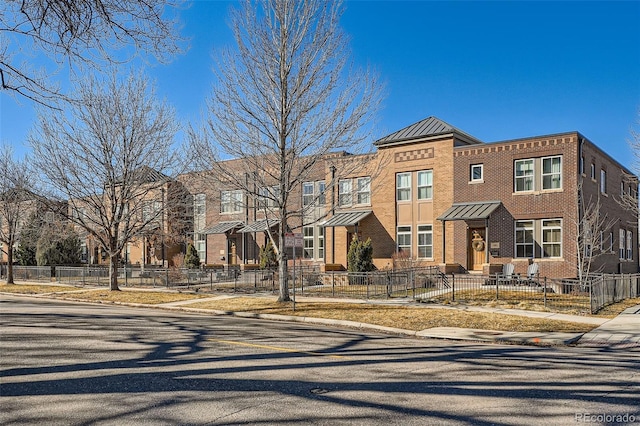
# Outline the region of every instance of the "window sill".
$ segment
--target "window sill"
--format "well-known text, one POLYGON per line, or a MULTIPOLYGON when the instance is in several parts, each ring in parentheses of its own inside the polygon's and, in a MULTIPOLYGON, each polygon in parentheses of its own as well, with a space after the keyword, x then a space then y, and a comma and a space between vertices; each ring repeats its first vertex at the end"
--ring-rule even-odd
POLYGON ((533 190, 529 191, 516 191, 512 192, 512 195, 516 196, 523 195, 536 195, 547 194, 560 193, 564 192, 564 188, 559 188, 557 189, 533 190))
POLYGON ((484 183, 484 180, 471 180, 473 181, 469 181, 468 184, 480 184, 484 183))

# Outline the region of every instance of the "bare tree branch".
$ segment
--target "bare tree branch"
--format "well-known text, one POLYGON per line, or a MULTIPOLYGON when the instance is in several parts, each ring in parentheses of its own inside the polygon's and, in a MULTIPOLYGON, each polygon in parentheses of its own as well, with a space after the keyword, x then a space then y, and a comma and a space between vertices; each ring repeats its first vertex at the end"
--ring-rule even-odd
POLYGON ((0 51, 0 70, 2 89, 18 98, 23 97, 42 105, 61 108, 55 104, 57 100, 67 98, 49 78, 66 65, 72 73, 75 67, 81 76, 84 67, 99 69, 109 64, 125 62, 145 51, 161 62, 167 62, 177 53, 183 50, 183 42, 177 34, 177 12, 182 6, 183 0, 163 0, 150 2, 146 0, 7 0, 0 7, 0 37, 2 47, 0 51), (50 60, 49 64, 36 67, 34 63, 40 53, 50 60))
MULTIPOLYGON (((217 81, 209 105, 209 118, 206 128, 198 135, 192 130, 192 141, 205 169, 213 168, 214 174, 226 188, 240 189, 251 198, 265 197, 272 201, 272 212, 279 222, 277 244, 280 268, 280 300, 289 300, 286 284, 286 259, 284 255, 284 233, 288 231, 290 218, 302 213, 289 198, 320 166, 324 169, 324 160, 329 153, 340 151, 362 153, 366 151, 372 124, 380 102, 380 84, 370 70, 358 71, 349 64, 348 38, 338 25, 343 10, 341 1, 247 0, 232 12, 230 21, 237 45, 220 53, 215 70, 217 81), (231 166, 228 159, 242 160, 231 166), (264 188, 273 188, 264 194, 258 193, 264 188), (243 179, 247 175, 251 176, 250 181, 243 179)), ((357 167, 358 161, 352 161, 350 167, 357 167)))
POLYGON ((118 290, 116 270, 119 258, 127 243, 164 223, 168 193, 174 176, 181 172, 179 158, 173 146, 173 139, 178 129, 174 112, 167 104, 156 101, 153 88, 149 88, 144 75, 130 75, 121 82, 115 73, 105 80, 89 79, 78 87, 79 102, 73 104, 70 111, 55 113, 47 108, 40 111, 38 128, 30 137, 34 162, 43 175, 43 180, 56 198, 68 201, 69 209, 65 214, 72 222, 98 241, 110 257, 112 290, 118 290))

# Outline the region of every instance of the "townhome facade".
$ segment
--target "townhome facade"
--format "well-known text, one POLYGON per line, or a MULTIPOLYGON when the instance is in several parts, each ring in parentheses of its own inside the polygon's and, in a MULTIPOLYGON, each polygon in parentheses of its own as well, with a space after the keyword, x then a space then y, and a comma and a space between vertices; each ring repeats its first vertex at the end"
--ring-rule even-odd
MULTIPOLYGON (((289 193, 288 212, 297 212, 289 218, 287 231, 302 234, 303 246, 294 253, 298 262, 326 270, 346 270, 349 244, 354 237, 372 241, 375 267, 382 270, 409 264, 440 267, 445 272, 490 274, 501 271, 504 264, 513 263, 517 273, 525 273, 530 262, 539 263, 539 275, 554 278, 572 278, 577 276, 581 241, 585 232, 582 220, 586 206, 598 203, 600 216, 607 218, 608 227, 599 229, 599 239, 591 267, 591 272, 630 273, 638 271, 638 221, 634 214, 619 203, 621 196, 631 197, 637 203, 638 180, 631 172, 578 132, 573 132, 486 143, 435 117, 430 117, 376 140, 374 153, 355 155, 341 152, 323 156, 307 174, 307 179, 289 193)), ((258 268, 260 249, 277 236, 282 212, 276 201, 279 189, 275 183, 251 190, 252 195, 214 176, 212 171, 184 174, 160 188, 158 194, 164 213, 146 235, 129 244, 127 258, 130 264, 172 266, 172 257, 185 250, 185 241, 193 241, 203 265, 258 268), (171 196, 172 188, 181 188, 181 197, 171 196)), ((231 160, 225 166, 238 171, 240 177, 250 184, 256 178, 239 166, 241 160, 231 160)), ((94 263, 103 262, 94 246, 88 253, 87 260, 94 263)), ((293 251, 288 248, 288 259, 295 257, 293 251)))

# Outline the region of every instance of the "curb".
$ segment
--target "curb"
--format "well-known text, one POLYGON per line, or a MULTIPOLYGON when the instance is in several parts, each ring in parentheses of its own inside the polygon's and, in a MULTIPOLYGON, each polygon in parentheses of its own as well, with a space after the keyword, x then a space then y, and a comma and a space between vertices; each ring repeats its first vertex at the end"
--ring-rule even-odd
POLYGON ((361 330, 366 330, 407 337, 426 339, 434 339, 481 342, 503 344, 512 344, 536 346, 563 346, 570 345, 578 341, 586 333, 534 332, 515 332, 447 327, 438 327, 417 331, 352 321, 277 314, 264 314, 249 312, 193 308, 160 304, 156 305, 125 302, 103 301, 91 301, 66 297, 53 297, 49 294, 27 294, 5 293, 0 292, 0 294, 60 300, 71 302, 100 305, 108 304, 138 308, 158 309, 181 312, 264 320, 294 322, 325 325, 361 330))

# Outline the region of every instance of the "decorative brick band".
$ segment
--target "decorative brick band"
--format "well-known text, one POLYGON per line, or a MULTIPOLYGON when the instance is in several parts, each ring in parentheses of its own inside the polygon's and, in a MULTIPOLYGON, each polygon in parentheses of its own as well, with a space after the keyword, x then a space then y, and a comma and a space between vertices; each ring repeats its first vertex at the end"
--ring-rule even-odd
POLYGON ((416 150, 400 152, 396 153, 394 157, 394 162, 403 162, 430 158, 434 158, 434 149, 430 147, 431 148, 425 148, 416 150))

